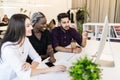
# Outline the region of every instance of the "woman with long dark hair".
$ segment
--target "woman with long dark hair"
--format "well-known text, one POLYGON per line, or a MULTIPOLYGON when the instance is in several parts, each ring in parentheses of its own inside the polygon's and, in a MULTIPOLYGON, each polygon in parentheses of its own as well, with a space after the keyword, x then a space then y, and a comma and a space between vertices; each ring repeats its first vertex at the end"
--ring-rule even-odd
POLYGON ((10 19, 7 30, 4 36, 4 37, 1 42, 0 47, 0 80, 11 80, 17 77, 21 79, 19 80, 30 80, 30 76, 40 74, 49 72, 54 71, 65 71, 66 67, 61 65, 55 66, 53 67, 40 69, 36 68, 39 64, 41 61, 41 59, 37 53, 33 48, 28 39, 26 36, 31 36, 32 34, 31 29, 32 31, 32 28, 29 17, 23 14, 14 14, 10 19), (28 55, 30 56, 33 61, 32 64, 27 63, 26 60, 26 59, 28 55))

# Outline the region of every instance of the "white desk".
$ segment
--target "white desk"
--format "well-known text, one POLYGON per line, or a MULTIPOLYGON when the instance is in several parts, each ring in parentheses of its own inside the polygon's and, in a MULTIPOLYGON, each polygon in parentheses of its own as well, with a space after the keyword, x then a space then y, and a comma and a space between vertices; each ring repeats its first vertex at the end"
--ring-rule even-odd
MULTIPOLYGON (((102 74, 103 74, 102 76, 102 80, 119 80, 120 78, 120 74, 119 76, 120 72, 120 43, 111 42, 111 50, 112 48, 115 63, 115 67, 100 67, 103 69, 102 74)), ((41 74, 37 76, 32 77, 31 80, 70 80, 70 78, 68 72, 51 72, 53 73, 41 74)), ((82 53, 83 54, 81 55, 86 54, 90 55, 95 52, 98 46, 98 43, 100 42, 96 41, 88 40, 87 46, 83 49, 82 53)), ((57 59, 56 65, 58 61, 59 64, 60 62, 60 58, 61 60, 63 56, 64 58, 65 54, 63 53, 59 53, 59 52, 55 54, 55 58, 57 59)), ((106 44, 105 49, 107 49, 108 49, 110 51, 109 48, 107 48, 107 46, 106 44)), ((75 58, 73 57, 70 59, 75 60, 75 58)), ((78 54, 77 53, 76 57, 79 58, 78 54)), ((48 60, 43 61, 45 62, 48 60)), ((108 51, 106 50, 104 50, 106 51, 108 51)), ((64 65, 64 62, 63 63, 64 65)))
POLYGON ((0 31, 6 31, 7 30, 7 26, 0 26, 0 31))
MULTIPOLYGON (((7 26, 0 26, 0 31, 5 32, 7 30, 7 26)), ((0 34, 0 38, 3 38, 4 34, 0 34)))

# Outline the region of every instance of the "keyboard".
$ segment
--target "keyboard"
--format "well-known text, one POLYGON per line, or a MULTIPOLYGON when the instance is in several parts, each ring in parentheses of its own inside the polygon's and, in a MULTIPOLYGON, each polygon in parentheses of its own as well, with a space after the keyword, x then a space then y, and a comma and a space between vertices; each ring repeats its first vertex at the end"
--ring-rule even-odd
POLYGON ((72 64, 74 62, 79 58, 80 58, 80 54, 70 53, 62 53, 65 54, 62 58, 55 63, 55 65, 65 65, 67 68, 68 69, 72 64))
POLYGON ((69 61, 71 59, 73 59, 71 58, 75 56, 75 54, 73 53, 65 53, 65 55, 62 59, 62 60, 67 61, 69 61))

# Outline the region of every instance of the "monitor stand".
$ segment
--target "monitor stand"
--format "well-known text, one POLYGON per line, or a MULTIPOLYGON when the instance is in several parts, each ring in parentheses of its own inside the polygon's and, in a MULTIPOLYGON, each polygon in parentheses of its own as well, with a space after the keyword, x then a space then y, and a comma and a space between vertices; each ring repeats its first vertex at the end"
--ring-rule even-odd
POLYGON ((102 54, 99 60, 95 61, 95 63, 101 66, 106 67, 114 67, 115 66, 113 56, 111 55, 106 54, 102 54))

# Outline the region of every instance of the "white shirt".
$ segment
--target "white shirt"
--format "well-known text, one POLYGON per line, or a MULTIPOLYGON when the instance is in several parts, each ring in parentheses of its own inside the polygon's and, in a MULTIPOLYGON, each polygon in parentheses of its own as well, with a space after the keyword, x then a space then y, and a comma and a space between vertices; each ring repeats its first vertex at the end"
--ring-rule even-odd
POLYGON ((30 69, 27 71, 25 71, 21 69, 24 62, 25 62, 28 55, 32 58, 32 60, 40 63, 41 62, 41 58, 40 57, 37 53, 33 48, 31 44, 28 39, 29 38, 25 38, 25 40, 21 48, 20 49, 18 45, 15 45, 15 43, 9 42, 7 42, 2 45, 1 51, 2 55, 1 53, 2 61, 2 63, 0 63, 0 80, 11 80, 17 77, 18 77, 22 80, 30 80, 31 69, 30 69))

